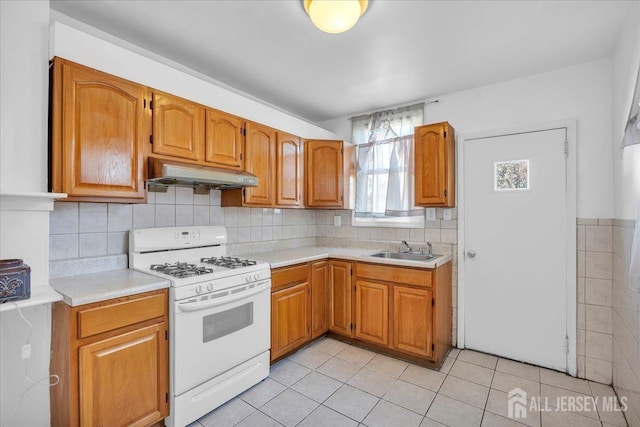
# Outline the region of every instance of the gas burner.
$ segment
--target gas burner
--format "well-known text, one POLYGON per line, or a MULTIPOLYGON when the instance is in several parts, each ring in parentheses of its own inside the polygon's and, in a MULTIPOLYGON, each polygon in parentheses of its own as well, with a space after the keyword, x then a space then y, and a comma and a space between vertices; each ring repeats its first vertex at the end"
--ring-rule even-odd
POLYGON ((177 262, 173 264, 166 263, 162 264, 152 264, 149 269, 177 278, 184 278, 206 274, 212 273, 214 269, 183 262, 177 262))
POLYGON ((220 256, 222 257, 215 257, 201 258, 200 262, 213 265, 232 269, 245 267, 255 265, 258 263, 254 260, 243 259, 235 257, 220 256))

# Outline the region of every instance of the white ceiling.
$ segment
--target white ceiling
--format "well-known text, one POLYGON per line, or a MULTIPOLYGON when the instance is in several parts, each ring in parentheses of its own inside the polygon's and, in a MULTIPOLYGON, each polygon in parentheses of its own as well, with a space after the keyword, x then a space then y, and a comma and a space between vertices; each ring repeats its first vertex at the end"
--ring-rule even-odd
POLYGON ((261 1, 175 1, 159 0, 74 1, 50 0, 53 9, 202 73, 286 111, 316 123, 330 119, 388 107, 546 71, 609 56, 632 2, 620 1, 438 1, 371 0, 369 9, 352 30, 338 35, 325 34, 314 28, 299 0, 261 1))

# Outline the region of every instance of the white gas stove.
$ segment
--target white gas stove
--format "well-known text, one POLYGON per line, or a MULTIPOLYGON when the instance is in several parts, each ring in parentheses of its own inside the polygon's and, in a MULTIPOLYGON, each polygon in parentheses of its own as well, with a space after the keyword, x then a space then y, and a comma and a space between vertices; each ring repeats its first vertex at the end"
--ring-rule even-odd
POLYGON ((129 261, 132 269, 171 280, 170 297, 170 346, 171 388, 170 416, 165 420, 168 427, 187 425, 268 376, 269 372, 270 325, 270 267, 268 263, 226 256, 227 235, 224 227, 196 227, 190 226, 130 230, 129 261))

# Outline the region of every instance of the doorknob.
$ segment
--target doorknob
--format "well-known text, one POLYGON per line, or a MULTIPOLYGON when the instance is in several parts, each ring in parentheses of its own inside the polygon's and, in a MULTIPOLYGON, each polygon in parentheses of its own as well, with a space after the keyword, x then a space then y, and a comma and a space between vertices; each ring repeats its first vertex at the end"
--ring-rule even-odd
POLYGON ((470 258, 475 258, 476 255, 475 251, 471 250, 467 251, 467 257, 470 258))

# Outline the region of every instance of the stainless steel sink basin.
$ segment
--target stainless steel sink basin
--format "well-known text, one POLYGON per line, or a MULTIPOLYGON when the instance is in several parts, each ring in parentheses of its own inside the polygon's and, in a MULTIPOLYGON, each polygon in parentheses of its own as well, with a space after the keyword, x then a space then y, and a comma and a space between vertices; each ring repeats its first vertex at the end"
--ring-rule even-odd
POLYGON ((436 258, 440 256, 435 254, 432 255, 416 253, 396 252, 384 251, 368 255, 372 257, 397 259, 419 261, 429 261, 436 258))

